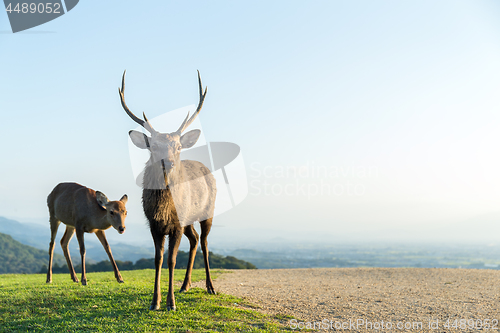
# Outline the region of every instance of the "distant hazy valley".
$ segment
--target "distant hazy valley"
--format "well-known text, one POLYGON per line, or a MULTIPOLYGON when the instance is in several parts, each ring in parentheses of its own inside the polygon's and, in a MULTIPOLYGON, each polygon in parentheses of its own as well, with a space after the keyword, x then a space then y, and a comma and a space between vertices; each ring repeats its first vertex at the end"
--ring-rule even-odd
MULTIPOLYGON (((249 236, 248 242, 223 242, 213 231, 215 241, 209 239, 211 251, 224 256, 232 256, 249 262, 262 269, 271 268, 351 267, 437 267, 491 269, 500 269, 500 242, 482 242, 478 240, 473 242, 455 241, 400 242, 388 241, 370 242, 362 240, 333 241, 329 243, 323 240, 318 242, 308 241, 300 242, 296 240, 290 241, 285 238, 274 238, 268 239, 249 236)), ((16 241, 48 252, 49 228, 35 223, 23 223, 0 217, 0 233, 11 235, 16 241)), ((134 262, 143 258, 150 258, 154 256, 152 240, 150 245, 136 245, 125 243, 110 243, 115 260, 134 262)), ((96 262, 108 259, 101 245, 93 235, 86 235, 87 261, 96 262)), ((75 237, 70 244, 70 251, 75 262, 79 261, 78 243, 75 237)), ((57 237, 56 253, 63 254, 59 244, 60 236, 57 237)), ((64 226, 60 226, 60 232, 64 231, 64 226)))

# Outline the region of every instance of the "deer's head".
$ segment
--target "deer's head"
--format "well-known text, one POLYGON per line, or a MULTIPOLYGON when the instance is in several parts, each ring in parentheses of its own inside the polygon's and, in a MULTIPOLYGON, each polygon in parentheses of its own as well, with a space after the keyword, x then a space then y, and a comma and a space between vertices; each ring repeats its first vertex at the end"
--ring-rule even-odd
POLYGON ((101 193, 103 192, 96 191, 96 201, 102 208, 106 210, 106 218, 109 224, 114 228, 121 234, 125 233, 125 220, 127 213, 125 205, 128 201, 128 197, 125 193, 119 201, 109 201, 105 194, 101 193))
POLYGON ((190 117, 189 112, 181 125, 175 132, 169 133, 163 133, 156 131, 143 113, 143 119, 138 118, 130 111, 125 102, 124 91, 125 71, 122 78, 122 86, 119 92, 122 106, 127 114, 137 123, 146 129, 150 134, 150 136, 145 135, 144 133, 133 130, 129 131, 129 136, 136 147, 143 149, 149 149, 151 156, 148 162, 149 165, 160 163, 166 177, 177 168, 179 168, 180 160, 179 156, 182 149, 190 148, 196 143, 201 133, 198 129, 192 130, 183 134, 184 130, 192 123, 199 113, 201 109, 207 92, 207 87, 203 93, 201 78, 198 71, 199 90, 200 100, 197 108, 194 114, 190 117))

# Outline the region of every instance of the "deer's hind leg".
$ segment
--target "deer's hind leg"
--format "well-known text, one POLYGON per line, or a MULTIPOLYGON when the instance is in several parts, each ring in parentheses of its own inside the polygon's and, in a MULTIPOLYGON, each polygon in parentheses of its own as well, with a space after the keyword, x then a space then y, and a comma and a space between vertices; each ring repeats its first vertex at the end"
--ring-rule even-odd
POLYGON ((193 225, 185 227, 184 233, 189 240, 190 244, 190 249, 188 262, 186 272, 185 278, 182 286, 179 292, 185 292, 189 290, 191 283, 191 275, 195 258, 199 240, 199 236, 195 229, 193 225))
POLYGON ((61 246, 63 250, 71 277, 74 282, 79 282, 79 281, 74 270, 68 247, 68 245, 75 232, 75 228, 70 226, 66 226, 66 230, 61 240, 61 246))
POLYGON ((212 226, 212 218, 208 219, 200 222, 201 228, 201 246, 203 254, 206 274, 206 282, 207 292, 210 294, 216 294, 211 277, 210 273, 209 262, 209 255, 207 238, 212 226))
POLYGON ((49 246, 49 259, 47 275, 46 283, 51 283, 52 281, 52 270, 53 256, 55 240, 57 233, 58 228, 61 222, 51 214, 49 221, 50 221, 51 235, 51 240, 49 246))

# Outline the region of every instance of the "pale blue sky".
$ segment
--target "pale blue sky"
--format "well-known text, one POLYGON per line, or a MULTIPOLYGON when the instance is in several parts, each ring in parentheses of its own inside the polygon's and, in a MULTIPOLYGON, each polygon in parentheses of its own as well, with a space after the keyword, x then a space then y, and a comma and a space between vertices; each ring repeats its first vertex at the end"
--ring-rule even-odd
POLYGON ((128 157, 127 132, 136 126, 121 110, 117 90, 123 70, 127 69, 127 104, 138 113, 145 111, 150 118, 197 102, 196 69, 200 71, 209 91, 201 116, 206 138, 211 141, 231 141, 241 146, 252 188, 244 204, 218 218, 219 233, 229 236, 245 227, 272 233, 283 227, 300 232, 306 224, 330 233, 392 228, 411 230, 417 226, 442 225, 500 211, 500 160, 497 146, 500 141, 500 4, 495 1, 201 1, 180 2, 81 1, 71 12, 53 21, 22 33, 11 34, 6 13, 0 13, 0 107, 3 125, 0 134, 0 215, 26 220, 47 218, 45 197, 59 181, 76 181, 104 192, 112 199, 129 193, 129 229, 147 236, 140 201, 140 189, 135 186, 128 157), (275 171, 285 167, 376 168, 377 172, 368 177, 350 176, 328 177, 327 186, 355 184, 364 188, 363 195, 304 194, 257 196, 257 188, 264 190, 264 180, 272 187, 321 185, 321 179, 286 177, 257 178, 255 169, 271 168, 275 171))

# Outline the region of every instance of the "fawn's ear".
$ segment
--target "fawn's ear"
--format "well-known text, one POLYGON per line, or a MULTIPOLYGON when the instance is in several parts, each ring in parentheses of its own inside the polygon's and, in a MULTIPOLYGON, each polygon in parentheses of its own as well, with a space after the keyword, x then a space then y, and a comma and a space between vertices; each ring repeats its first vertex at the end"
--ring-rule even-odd
POLYGON ((191 148, 197 141, 198 140, 201 133, 200 129, 196 129, 188 132, 181 136, 180 140, 181 146, 182 144, 182 149, 191 148))
POLYGON ((99 191, 96 191, 96 200, 99 205, 104 209, 106 209, 106 205, 108 202, 108 197, 107 199, 106 195, 99 191))
POLYGON ((131 130, 130 132, 129 130, 129 135, 134 145, 141 149, 145 149, 149 148, 149 143, 151 139, 143 133, 137 131, 131 130))
POLYGON ((126 204, 128 200, 128 197, 125 193, 120 200, 123 204, 126 204))

